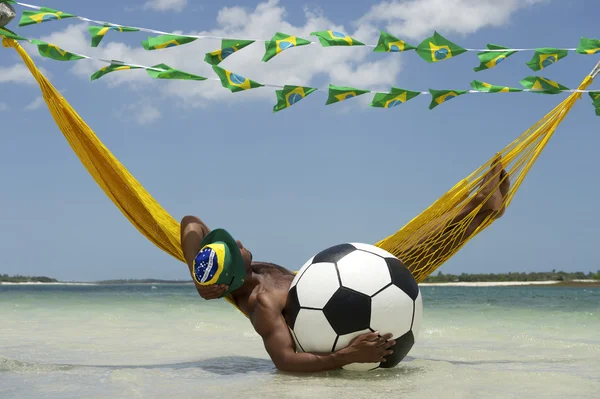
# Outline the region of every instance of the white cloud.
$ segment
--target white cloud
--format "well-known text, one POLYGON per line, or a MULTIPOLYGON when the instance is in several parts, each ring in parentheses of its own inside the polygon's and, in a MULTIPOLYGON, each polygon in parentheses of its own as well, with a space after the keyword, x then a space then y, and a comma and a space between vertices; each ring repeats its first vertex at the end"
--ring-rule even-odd
POLYGON ((40 96, 39 96, 36 98, 29 104, 25 107, 25 110, 30 110, 28 111, 36 110, 42 107, 45 103, 42 97, 40 96))
POLYGON ((144 4, 143 9, 147 10, 164 11, 170 11, 181 12, 185 8, 188 3, 188 0, 149 0, 144 4))
POLYGON ((548 1, 546 0, 417 0, 403 1, 395 0, 377 4, 357 22, 361 24, 373 24, 382 25, 382 28, 397 36, 402 36, 408 39, 418 40, 430 35, 435 30, 446 33, 471 34, 486 26, 501 26, 508 23, 511 15, 520 9, 548 1))
POLYGON ((4 112, 9 110, 8 104, 4 103, 5 102, 0 102, 0 112, 4 112))
POLYGON ((157 107, 149 105, 137 107, 135 109, 135 117, 137 122, 142 125, 149 124, 155 121, 161 117, 161 112, 157 107))
MULTIPOLYGON (((425 0, 391 1, 375 5, 361 18, 348 26, 335 24, 319 10, 305 9, 304 23, 293 24, 286 19, 286 11, 277 0, 267 0, 250 9, 237 6, 221 8, 216 17, 217 27, 209 31, 174 32, 196 35, 219 36, 244 39, 270 39, 275 32, 284 32, 317 41, 309 34, 314 31, 332 29, 347 33, 366 43, 377 43, 379 28, 384 28, 396 35, 414 39, 423 38, 436 30, 444 33, 453 32, 468 34, 486 26, 497 26, 507 23, 511 14, 523 7, 547 0, 425 0)), ((336 47, 324 48, 317 44, 288 50, 266 63, 261 61, 265 50, 263 42, 256 42, 223 62, 220 66, 262 83, 301 85, 325 88, 327 83, 386 91, 395 81, 402 68, 402 57, 392 56, 375 61, 369 58, 373 50, 369 47, 336 47)), ((210 66, 203 62, 204 53, 220 48, 219 40, 199 40, 183 46, 163 50, 147 51, 140 46, 129 46, 119 41, 119 34, 111 31, 98 48, 90 48, 87 24, 74 24, 41 39, 58 45, 67 50, 105 59, 111 59, 150 66, 163 63, 175 68, 214 79, 216 75, 210 66)), ((114 72, 91 84, 107 84, 112 87, 132 88, 137 92, 153 91, 155 97, 175 101, 175 105, 183 108, 203 106, 216 101, 232 103, 258 97, 274 102, 274 88, 262 88, 233 94, 221 86, 220 82, 211 80, 199 82, 160 80, 151 79, 144 70, 114 72)), ((88 80, 90 75, 106 64, 94 61, 82 60, 69 64, 73 73, 88 80)), ((148 108, 138 116, 138 123, 156 120, 161 112, 148 108)), ((362 101, 353 101, 349 107, 363 107, 362 101)), ((40 58, 36 51, 32 51, 33 56, 40 58)))
MULTIPOLYGON (((28 69, 24 64, 16 64, 10 67, 0 67, 0 83, 15 83, 34 84, 35 80, 28 69)), ((49 76, 48 72, 45 69, 41 68, 39 69, 47 76, 49 76)))

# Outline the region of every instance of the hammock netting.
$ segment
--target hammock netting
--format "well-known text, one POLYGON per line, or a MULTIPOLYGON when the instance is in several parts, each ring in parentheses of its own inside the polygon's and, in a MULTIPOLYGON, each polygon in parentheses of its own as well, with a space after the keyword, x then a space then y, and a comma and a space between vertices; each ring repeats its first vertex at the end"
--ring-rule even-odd
MULTIPOLYGON (((510 179, 510 190, 504 197, 504 206, 508 207, 527 174, 551 138, 555 130, 583 93, 575 91, 520 136, 444 194, 430 206, 395 233, 374 244, 393 254, 408 264, 417 282, 421 282, 464 246, 469 240, 492 224, 496 219, 492 213, 467 236, 467 229, 479 211, 481 206, 475 208, 457 222, 456 218, 481 191, 481 183, 499 155, 507 174, 502 177, 510 179)), ((15 48, 40 86, 41 92, 51 114, 62 133, 87 170, 106 194, 137 229, 142 234, 159 248, 185 263, 180 243, 180 224, 158 203, 101 142, 93 131, 40 71, 22 46, 13 40, 3 39, 3 47, 15 48)), ((583 90, 590 85, 600 70, 598 66, 583 81, 577 90, 583 90)), ((230 302, 235 305, 231 298, 226 298, 230 302)))

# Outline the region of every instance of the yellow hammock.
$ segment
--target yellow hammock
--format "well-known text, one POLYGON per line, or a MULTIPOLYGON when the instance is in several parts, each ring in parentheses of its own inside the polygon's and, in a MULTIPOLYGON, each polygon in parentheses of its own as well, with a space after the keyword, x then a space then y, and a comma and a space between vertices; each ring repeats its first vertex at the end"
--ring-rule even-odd
MULTIPOLYGON (((38 69, 25 50, 16 41, 3 38, 2 46, 15 48, 40 86, 43 97, 52 116, 72 148, 93 178, 106 194, 137 229, 159 248, 181 261, 185 262, 180 244, 180 224, 157 203, 154 199, 102 143, 91 129, 38 69)), ((451 229, 445 228, 479 190, 482 179, 494 161, 496 155, 460 182, 397 232, 374 244, 405 260, 419 259, 418 263, 412 270, 417 282, 421 282, 461 248, 468 241, 495 221, 489 216, 465 241, 460 239, 479 210, 475 209, 455 227, 451 229), (438 255, 443 248, 444 256, 438 255)), ((573 92, 567 98, 499 153, 511 181, 511 190, 505 198, 505 206, 509 205, 516 191, 552 136, 556 128, 581 96, 582 92, 573 92)), ((577 90, 584 90, 599 72, 600 63, 583 81, 577 90)), ((237 307, 230 297, 225 299, 237 307)))

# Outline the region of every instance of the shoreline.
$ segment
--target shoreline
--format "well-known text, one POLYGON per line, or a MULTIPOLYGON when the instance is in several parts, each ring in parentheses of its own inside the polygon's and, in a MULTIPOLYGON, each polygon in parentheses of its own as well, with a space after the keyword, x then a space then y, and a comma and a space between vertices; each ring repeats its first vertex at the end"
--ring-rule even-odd
MULTIPOLYGON (((575 287, 600 287, 600 280, 571 280, 569 281, 518 281, 496 282, 458 282, 436 283, 420 283, 419 287, 499 287, 522 286, 535 286, 548 287, 552 286, 575 287)), ((193 285, 193 282, 156 282, 106 283, 84 282, 0 282, 0 285, 15 286, 89 286, 116 285, 172 285, 176 284, 187 285, 193 285)))

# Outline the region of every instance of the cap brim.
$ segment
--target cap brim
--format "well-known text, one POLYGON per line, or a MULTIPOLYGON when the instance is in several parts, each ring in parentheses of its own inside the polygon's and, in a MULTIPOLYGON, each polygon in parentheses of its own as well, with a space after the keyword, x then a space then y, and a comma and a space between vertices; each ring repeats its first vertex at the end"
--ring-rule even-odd
POLYGON ((232 273, 233 275, 232 280, 227 291, 222 295, 224 296, 240 287, 244 282, 246 274, 246 270, 243 257, 240 249, 235 239, 224 229, 214 229, 208 234, 204 238, 201 243, 201 248, 214 242, 221 241, 225 243, 229 247, 229 251, 231 256, 232 273))

